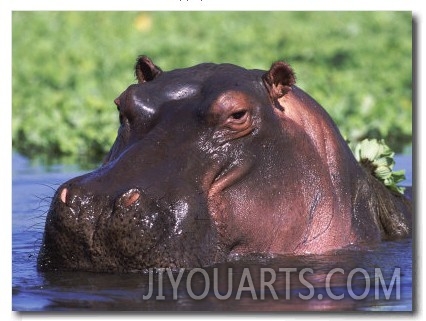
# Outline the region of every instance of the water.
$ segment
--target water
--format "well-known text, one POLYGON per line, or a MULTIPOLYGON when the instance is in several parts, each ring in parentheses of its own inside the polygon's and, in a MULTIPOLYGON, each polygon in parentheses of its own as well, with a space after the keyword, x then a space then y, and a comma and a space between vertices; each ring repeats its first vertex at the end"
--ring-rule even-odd
MULTIPOLYGON (((66 180, 80 174, 77 170, 60 166, 48 169, 30 165, 24 158, 13 154, 13 174, 12 191, 13 195, 12 256, 13 264, 12 287, 12 297, 13 311, 76 310, 80 311, 131 310, 156 310, 167 311, 178 310, 207 311, 211 310, 246 311, 412 311, 412 239, 393 242, 384 242, 369 250, 346 251, 336 255, 296 257, 286 256, 242 258, 202 270, 162 271, 133 274, 109 274, 77 272, 57 272, 41 273, 36 270, 36 260, 43 230, 45 217, 54 189, 66 180), (228 294, 229 298, 223 299, 228 294)), ((412 186, 412 167, 411 156, 398 156, 396 168, 405 168, 407 179, 403 185, 412 186)))

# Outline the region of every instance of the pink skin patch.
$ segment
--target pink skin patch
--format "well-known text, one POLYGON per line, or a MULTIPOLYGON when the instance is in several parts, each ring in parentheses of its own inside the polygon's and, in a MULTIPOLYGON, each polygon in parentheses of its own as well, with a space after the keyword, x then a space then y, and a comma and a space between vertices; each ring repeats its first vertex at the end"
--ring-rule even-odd
POLYGON ((61 193, 60 198, 63 203, 66 203, 66 199, 67 193, 68 192, 67 188, 64 188, 61 193))
POLYGON ((128 192, 123 196, 123 204, 126 208, 127 207, 131 205, 139 199, 140 195, 139 191, 135 190, 132 190, 128 192))

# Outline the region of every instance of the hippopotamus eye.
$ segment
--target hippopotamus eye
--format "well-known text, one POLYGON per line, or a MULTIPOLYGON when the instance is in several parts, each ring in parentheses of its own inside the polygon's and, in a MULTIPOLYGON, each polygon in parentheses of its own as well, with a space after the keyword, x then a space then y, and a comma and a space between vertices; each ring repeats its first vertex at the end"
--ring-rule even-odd
POLYGON ((244 117, 247 113, 247 111, 245 110, 241 110, 243 111, 239 111, 232 114, 231 115, 232 118, 238 120, 244 117))
POLYGON ((227 118, 224 125, 233 132, 236 132, 247 133, 251 131, 250 128, 252 128, 252 121, 250 113, 248 110, 244 109, 245 110, 238 110, 234 112, 231 112, 227 118))

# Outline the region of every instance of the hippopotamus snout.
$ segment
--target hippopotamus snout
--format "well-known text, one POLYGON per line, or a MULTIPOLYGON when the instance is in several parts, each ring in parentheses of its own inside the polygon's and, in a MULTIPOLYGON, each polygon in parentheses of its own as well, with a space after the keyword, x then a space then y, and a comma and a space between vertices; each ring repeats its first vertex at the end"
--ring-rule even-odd
POLYGON ((38 260, 38 265, 41 270, 63 269, 70 270, 93 270, 107 272, 120 272, 137 271, 151 267, 173 267, 208 260, 204 254, 210 255, 210 250, 196 251, 185 250, 186 246, 194 250, 200 247, 208 249, 211 242, 210 220, 203 216, 203 212, 196 198, 178 197, 174 200, 161 194, 153 197, 152 188, 139 186, 124 187, 120 184, 116 185, 102 183, 103 191, 97 189, 98 173, 94 173, 75 178, 65 183, 58 188, 48 213, 42 248, 38 260), (200 237, 194 237, 193 231, 204 230, 200 237), (190 212, 197 213, 196 218, 190 212))
MULTIPOLYGON (((148 197, 140 188, 136 187, 129 188, 115 196, 103 194, 95 194, 85 186, 78 183, 74 180, 62 185, 57 191, 48 214, 49 222, 45 232, 42 254, 39 258, 39 266, 43 269, 60 268, 73 269, 88 269, 94 265, 100 267, 105 271, 116 270, 116 266, 123 266, 132 267, 131 261, 139 258, 148 256, 169 231, 175 230, 176 220, 172 211, 159 201, 148 197), (65 267, 61 262, 67 262, 65 267)), ((145 257, 143 261, 150 261, 145 257)), ((139 269, 135 265, 133 269, 139 269)))

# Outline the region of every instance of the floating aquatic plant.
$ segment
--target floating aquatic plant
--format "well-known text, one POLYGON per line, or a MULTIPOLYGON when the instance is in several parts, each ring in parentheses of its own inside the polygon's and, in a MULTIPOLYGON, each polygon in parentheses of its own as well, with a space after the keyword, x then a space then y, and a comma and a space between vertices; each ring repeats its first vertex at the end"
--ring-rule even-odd
POLYGON ((405 179, 405 170, 393 171, 393 167, 395 163, 394 158, 395 153, 390 148, 384 141, 383 139, 379 140, 375 139, 366 139, 356 144, 352 149, 353 152, 357 161, 373 174, 376 178, 383 182, 390 190, 403 194, 405 189, 406 188, 396 185, 405 179))

